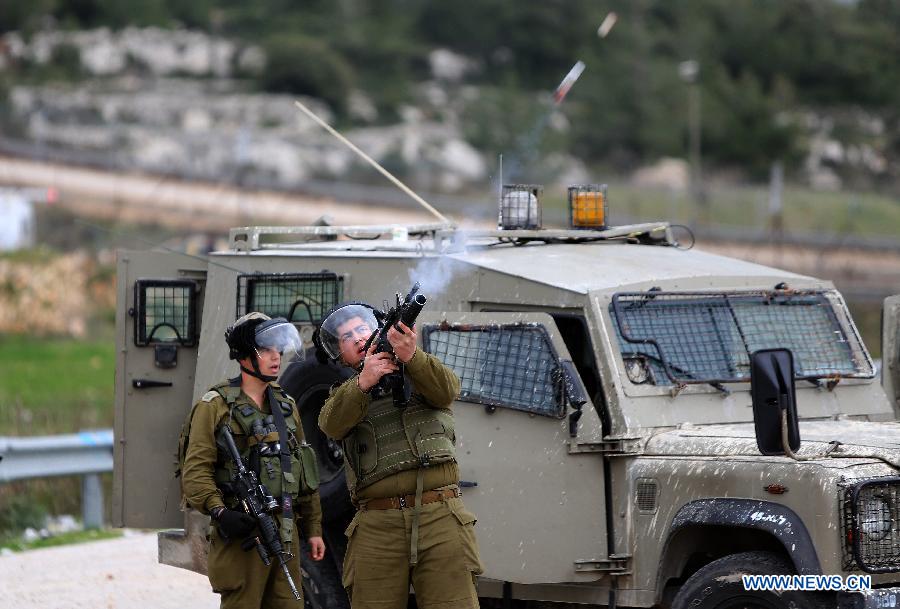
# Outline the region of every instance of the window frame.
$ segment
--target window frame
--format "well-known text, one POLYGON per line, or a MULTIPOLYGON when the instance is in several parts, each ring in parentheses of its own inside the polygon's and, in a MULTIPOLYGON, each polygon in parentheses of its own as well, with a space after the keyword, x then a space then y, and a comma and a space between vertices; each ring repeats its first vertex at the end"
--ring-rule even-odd
POLYGON ((322 304, 320 315, 314 318, 310 309, 310 320, 299 320, 287 319, 293 323, 316 325, 321 322, 330 310, 341 302, 345 285, 345 276, 325 270, 317 273, 240 273, 236 279, 236 318, 241 316, 251 311, 258 311, 273 317, 292 317, 291 312, 297 310, 298 300, 294 301, 286 315, 276 315, 272 312, 252 307, 252 303, 255 289, 260 280, 268 280, 273 284, 290 282, 313 283, 317 281, 322 282, 322 293, 326 292, 329 283, 333 285, 334 302, 329 304, 322 304))
MULTIPOLYGON (((504 321, 487 321, 472 323, 463 320, 449 321, 445 319, 438 323, 426 322, 421 325, 422 344, 425 351, 431 353, 431 336, 434 331, 483 332, 521 329, 536 331, 545 342, 551 358, 555 365, 548 373, 554 386, 552 389, 554 402, 556 407, 554 412, 536 408, 530 408, 514 403, 510 400, 494 399, 478 394, 460 394, 456 399, 465 402, 484 405, 487 409, 502 408, 527 414, 555 419, 562 419, 566 416, 568 405, 562 388, 564 379, 561 361, 571 359, 564 357, 554 340, 554 336, 548 328, 546 322, 523 319, 504 321)), ((491 317, 508 316, 501 314, 482 314, 491 317)), ((548 319, 552 320, 551 316, 545 315, 548 319)))
POLYGON ((857 372, 852 374, 810 375, 795 374, 796 380, 829 378, 839 376, 845 382, 871 382, 875 375, 873 361, 839 292, 833 289, 809 288, 787 292, 778 290, 683 291, 671 290, 661 291, 657 289, 644 291, 616 292, 606 297, 606 305, 601 307, 602 313, 610 323, 610 343, 618 361, 626 387, 635 388, 641 387, 667 390, 673 387, 701 386, 713 383, 749 384, 749 374, 744 378, 675 378, 665 361, 666 355, 654 339, 635 339, 634 344, 651 344, 661 358, 659 364, 663 369, 663 375, 655 374, 651 366, 646 367, 650 379, 639 382, 632 379, 628 372, 628 360, 635 358, 651 359, 655 356, 639 353, 626 355, 617 334, 621 334, 625 341, 629 342, 623 321, 617 313, 620 297, 645 297, 651 300, 658 297, 694 298, 701 299, 706 297, 719 299, 763 297, 782 298, 786 296, 816 296, 827 308, 827 316, 841 332, 848 343, 849 356, 857 372), (860 358, 860 362, 852 361, 856 358, 860 358))
POLYGON ((142 347, 154 345, 177 345, 185 347, 196 347, 199 334, 197 326, 197 298, 199 291, 198 281, 187 279, 148 278, 141 278, 134 281, 134 305, 132 310, 134 341, 135 346, 142 347), (186 337, 182 337, 176 328, 170 323, 162 322, 157 324, 148 332, 146 316, 147 288, 168 288, 166 287, 188 288, 187 319, 186 337), (161 340, 154 337, 155 332, 162 326, 172 327, 178 337, 174 340, 161 340))

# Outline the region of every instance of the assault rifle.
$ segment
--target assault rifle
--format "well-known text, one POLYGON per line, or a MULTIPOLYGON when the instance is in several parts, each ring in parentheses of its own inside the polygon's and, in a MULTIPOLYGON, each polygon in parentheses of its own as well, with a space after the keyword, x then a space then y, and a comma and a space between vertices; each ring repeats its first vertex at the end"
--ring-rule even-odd
POLYGON ((266 567, 271 564, 271 556, 276 556, 283 571, 295 599, 299 601, 301 597, 287 567, 287 562, 293 556, 285 551, 280 539, 275 520, 271 515, 278 507, 278 503, 265 486, 259 482, 255 473, 246 467, 235 444, 231 430, 228 425, 222 427, 221 435, 230 457, 236 468, 231 484, 231 490, 237 496, 244 511, 256 521, 259 534, 244 541, 243 546, 246 551, 251 545, 255 547, 266 567))
MULTIPOLYGON (((396 325, 400 322, 411 328, 428 300, 426 296, 419 294, 420 284, 415 282, 410 291, 401 301, 400 293, 396 293, 396 305, 383 314, 380 320, 382 323, 380 329, 370 337, 366 344, 366 351, 374 341, 377 345, 374 353, 388 352, 393 354, 393 349, 387 337, 388 330, 392 327, 400 328, 396 325)), ((399 370, 383 376, 378 385, 382 391, 391 391, 395 405, 400 408, 406 407, 409 399, 404 374, 404 364, 398 362, 399 370)))

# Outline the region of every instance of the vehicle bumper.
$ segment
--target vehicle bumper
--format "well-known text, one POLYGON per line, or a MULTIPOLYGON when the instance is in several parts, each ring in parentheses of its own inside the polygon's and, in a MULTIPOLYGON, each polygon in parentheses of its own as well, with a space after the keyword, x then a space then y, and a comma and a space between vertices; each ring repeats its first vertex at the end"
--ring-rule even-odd
POLYGON ((854 592, 842 592, 838 594, 837 605, 837 609, 892 609, 896 608, 900 609, 900 587, 893 587, 854 592))

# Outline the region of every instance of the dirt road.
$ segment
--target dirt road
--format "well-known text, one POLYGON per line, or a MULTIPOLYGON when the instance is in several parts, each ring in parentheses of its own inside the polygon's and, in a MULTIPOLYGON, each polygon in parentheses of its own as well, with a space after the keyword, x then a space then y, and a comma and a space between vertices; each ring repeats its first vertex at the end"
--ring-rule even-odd
POLYGON ((185 609, 213 609, 219 607, 219 596, 213 593, 205 576, 157 563, 156 533, 127 532, 122 538, 24 552, 0 556, 0 605, 20 609, 185 609))

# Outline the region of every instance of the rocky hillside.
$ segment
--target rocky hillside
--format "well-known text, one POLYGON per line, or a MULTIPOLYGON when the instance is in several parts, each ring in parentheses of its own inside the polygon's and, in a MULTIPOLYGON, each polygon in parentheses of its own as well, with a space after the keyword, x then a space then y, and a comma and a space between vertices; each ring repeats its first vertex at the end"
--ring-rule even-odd
MULTIPOLYGON (((0 76, 28 66, 68 75, 63 79, 32 79, 29 85, 14 79, 8 89, 3 133, 16 140, 29 142, 37 153, 117 168, 136 169, 179 177, 229 181, 243 186, 300 189, 314 181, 380 182, 380 178, 347 148, 295 109, 294 96, 259 92, 251 85, 268 60, 261 47, 196 31, 138 27, 114 31, 105 28, 85 31, 46 31, 25 38, 15 31, 0 37, 0 76)), ((541 143, 568 137, 578 126, 544 94, 522 93, 515 108, 491 88, 472 84, 469 77, 483 68, 476 61, 443 48, 427 54, 427 73, 392 117, 383 115, 362 89, 352 89, 339 116, 323 100, 303 98, 303 102, 379 162, 420 189, 437 192, 485 191, 497 170, 496 152, 503 152, 511 179, 564 185, 598 178, 564 148, 547 151, 541 143), (514 173, 528 164, 528 176, 514 173), (532 110, 516 113, 524 105, 532 110)), ((890 158, 891 126, 880 116, 857 108, 824 113, 802 108, 780 114, 779 121, 802 131, 805 153, 795 177, 819 189, 841 189, 849 172, 863 183, 889 180, 900 175, 900 161, 890 158)), ((631 167, 638 182, 679 190, 686 188, 688 171, 684 160, 663 158, 658 168, 631 167)))

